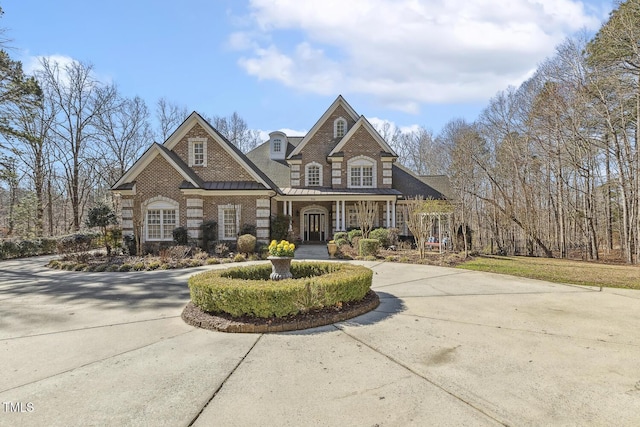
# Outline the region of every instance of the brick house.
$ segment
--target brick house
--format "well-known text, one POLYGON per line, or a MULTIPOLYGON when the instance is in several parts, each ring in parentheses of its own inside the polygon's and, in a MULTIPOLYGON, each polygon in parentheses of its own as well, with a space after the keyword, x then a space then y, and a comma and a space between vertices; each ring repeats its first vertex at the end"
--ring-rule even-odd
POLYGON ((193 238, 200 238, 202 221, 214 220, 218 223, 218 240, 235 240, 242 224, 255 225, 258 241, 269 240, 270 217, 281 212, 291 217, 290 230, 303 241, 323 241, 331 239, 334 232, 357 227, 354 203, 361 200, 377 201, 377 226, 398 227, 403 235, 407 233, 402 203, 413 196, 444 198, 450 191, 447 176, 418 176, 396 162, 398 156, 366 119, 358 115, 342 96, 338 97, 304 137, 290 137, 279 131, 271 132, 269 140, 245 155, 226 139, 195 111, 162 144, 154 143, 118 181, 111 190, 121 196, 121 220, 124 234, 133 234, 134 226, 140 227, 143 242, 171 241, 174 227, 185 226, 193 238))

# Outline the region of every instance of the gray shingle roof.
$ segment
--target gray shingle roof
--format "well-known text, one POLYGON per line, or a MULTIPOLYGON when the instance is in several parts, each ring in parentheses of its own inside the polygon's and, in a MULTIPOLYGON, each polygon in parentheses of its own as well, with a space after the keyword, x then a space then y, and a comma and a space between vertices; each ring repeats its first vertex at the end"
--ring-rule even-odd
POLYGON ((448 178, 444 175, 442 180, 432 180, 438 182, 439 188, 437 189, 430 185, 428 177, 419 177, 402 165, 394 163, 392 170, 393 187, 401 192, 404 198, 411 198, 419 196, 436 199, 448 198, 446 194, 442 192, 445 191, 444 179, 448 182, 448 178))
POLYGON ((199 187, 193 186, 190 182, 185 180, 180 184, 180 189, 192 189, 201 188, 207 190, 264 190, 269 188, 262 184, 254 181, 227 181, 221 182, 209 181, 205 182, 199 187))
POLYGON ((351 188, 337 189, 320 187, 318 188, 283 188, 282 190, 284 195, 351 195, 355 194, 378 195, 402 195, 397 189, 379 188, 351 188))
MULTIPOLYGON (((270 143, 267 141, 245 155, 248 159, 280 188, 290 187, 290 170, 286 160, 274 160, 270 158, 270 143)), ((287 147, 286 156, 302 141, 303 137, 287 137, 288 142, 287 147)))

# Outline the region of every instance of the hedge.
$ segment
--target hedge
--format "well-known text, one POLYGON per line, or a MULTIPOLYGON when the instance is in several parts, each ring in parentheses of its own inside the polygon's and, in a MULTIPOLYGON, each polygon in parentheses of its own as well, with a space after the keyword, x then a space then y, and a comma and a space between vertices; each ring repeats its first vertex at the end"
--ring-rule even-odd
POLYGON ((48 238, 17 240, 10 239, 0 240, 0 259, 8 259, 55 254, 55 253, 64 254, 74 252, 81 252, 100 247, 100 235, 96 233, 75 233, 75 234, 54 238, 48 238))
POLYGON ((290 266, 294 278, 278 281, 269 280, 271 265, 265 264, 204 272, 193 276, 188 281, 192 302, 205 312, 216 313, 227 313, 235 318, 244 315, 263 318, 288 316, 315 309, 337 305, 343 303, 362 300, 371 287, 373 272, 366 267, 342 263, 319 263, 295 262, 290 266))
POLYGON ((376 257, 379 247, 379 241, 375 239, 360 239, 359 242, 359 255, 364 257, 369 256, 376 257))

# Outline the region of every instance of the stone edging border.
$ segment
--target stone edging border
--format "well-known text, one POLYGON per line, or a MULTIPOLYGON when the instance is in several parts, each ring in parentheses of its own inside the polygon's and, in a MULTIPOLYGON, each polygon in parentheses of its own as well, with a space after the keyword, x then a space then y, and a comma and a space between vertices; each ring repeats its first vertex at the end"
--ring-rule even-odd
POLYGON ((370 290, 362 301, 353 303, 339 311, 322 311, 281 319, 258 319, 254 322, 219 316, 204 312, 190 301, 182 312, 182 319, 191 326, 212 330, 231 333, 273 333, 300 330, 328 325, 356 317, 373 310, 379 306, 380 302, 378 295, 370 290))

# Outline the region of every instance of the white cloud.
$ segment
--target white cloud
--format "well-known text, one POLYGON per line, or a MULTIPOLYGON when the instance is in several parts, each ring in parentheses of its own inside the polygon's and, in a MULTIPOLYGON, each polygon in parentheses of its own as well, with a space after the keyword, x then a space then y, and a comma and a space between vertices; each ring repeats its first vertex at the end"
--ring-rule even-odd
POLYGON ((53 54, 55 55, 41 56, 29 56, 23 63, 23 69, 25 74, 32 75, 38 71, 42 70, 42 66, 41 61, 46 58, 51 64, 57 63, 61 70, 77 61, 71 57, 63 55, 53 54))
POLYGON ((591 14, 579 0, 354 0, 347 2, 340 0, 251 0, 250 5, 253 32, 231 34, 228 44, 244 52, 238 63, 248 73, 262 80, 275 80, 289 87, 318 94, 361 93, 372 95, 387 106, 409 112, 417 112, 421 104, 484 100, 509 85, 521 83, 545 57, 553 54, 555 46, 567 36, 582 28, 597 29, 601 18, 591 14))

